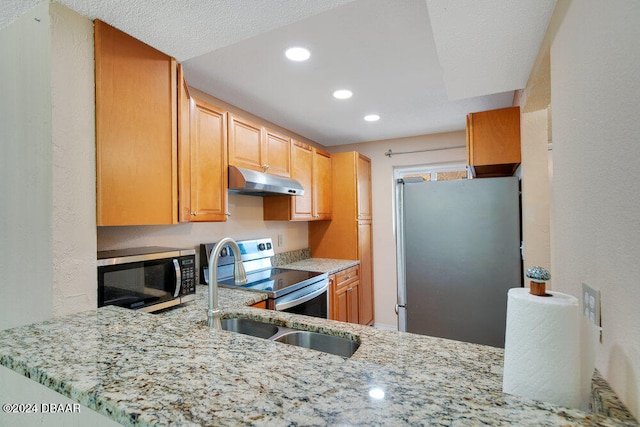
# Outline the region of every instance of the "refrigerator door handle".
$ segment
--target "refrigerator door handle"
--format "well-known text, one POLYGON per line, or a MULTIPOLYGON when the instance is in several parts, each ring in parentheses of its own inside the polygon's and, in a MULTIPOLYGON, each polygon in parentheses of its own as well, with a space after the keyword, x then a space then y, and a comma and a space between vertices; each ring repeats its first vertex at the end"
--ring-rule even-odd
POLYGON ((395 304, 395 313, 398 314, 399 314, 399 311, 402 307, 402 309, 406 309, 406 304, 395 304))

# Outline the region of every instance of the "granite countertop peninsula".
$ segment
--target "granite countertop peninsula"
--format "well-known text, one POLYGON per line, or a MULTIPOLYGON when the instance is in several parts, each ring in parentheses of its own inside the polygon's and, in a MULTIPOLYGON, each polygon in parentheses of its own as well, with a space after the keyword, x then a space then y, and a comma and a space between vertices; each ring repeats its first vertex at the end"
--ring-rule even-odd
MULTIPOLYGON (((593 414, 502 393, 502 349, 303 316, 245 307, 267 297, 263 294, 219 288, 223 317, 255 318, 285 326, 318 331, 360 340, 360 347, 350 359, 226 331, 213 331, 206 327, 207 286, 197 286, 196 301, 179 308, 154 315, 111 306, 0 332, 0 364, 84 405, 124 425, 263 425, 273 426, 302 425, 517 425, 521 426, 638 425, 623 407, 593 414)), ((597 387, 609 388, 602 379, 597 387)))

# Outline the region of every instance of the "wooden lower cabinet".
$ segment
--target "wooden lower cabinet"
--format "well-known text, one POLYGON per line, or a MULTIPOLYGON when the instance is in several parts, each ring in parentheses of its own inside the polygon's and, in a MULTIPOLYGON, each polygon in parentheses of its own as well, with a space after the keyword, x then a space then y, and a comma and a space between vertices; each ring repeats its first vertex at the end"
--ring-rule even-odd
POLYGON ((358 251, 361 269, 360 270, 359 307, 359 324, 373 325, 374 321, 373 269, 372 260, 372 224, 370 220, 368 221, 358 221, 358 251))
POLYGON ((253 304, 249 307, 256 308, 267 309, 267 304, 266 300, 255 303, 253 304))
POLYGON ((330 319, 353 323, 359 323, 359 307, 360 295, 359 266, 355 266, 330 276, 330 319))

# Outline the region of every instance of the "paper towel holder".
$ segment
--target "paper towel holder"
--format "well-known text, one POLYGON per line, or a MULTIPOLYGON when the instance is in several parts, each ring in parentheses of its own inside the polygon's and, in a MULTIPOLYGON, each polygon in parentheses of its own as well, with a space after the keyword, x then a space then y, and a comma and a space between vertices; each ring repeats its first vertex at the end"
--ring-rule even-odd
POLYGON ((546 281, 550 280, 551 276, 549 271, 539 266, 533 266, 526 271, 526 277, 530 279, 530 294, 537 296, 547 297, 551 297, 553 295, 546 292, 546 281))

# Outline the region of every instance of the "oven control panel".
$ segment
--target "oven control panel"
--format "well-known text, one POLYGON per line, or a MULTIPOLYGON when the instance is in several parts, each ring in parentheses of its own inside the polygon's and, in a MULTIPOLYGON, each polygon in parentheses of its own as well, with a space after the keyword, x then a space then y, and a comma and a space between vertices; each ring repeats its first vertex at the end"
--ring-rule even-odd
MULTIPOLYGON (((274 247, 271 238, 262 238, 258 239, 241 240, 237 242, 241 252, 242 263, 245 263, 245 269, 250 270, 254 267, 257 268, 265 268, 271 266, 270 258, 275 255, 274 247)), ((204 243, 200 245, 200 284, 207 284, 208 278, 208 266, 211 253, 216 245, 215 241, 214 243, 204 243)), ((221 249, 218 259, 218 270, 222 269, 222 274, 218 273, 220 277, 227 277, 227 270, 232 271, 231 265, 236 261, 229 247, 226 246, 221 249)))

